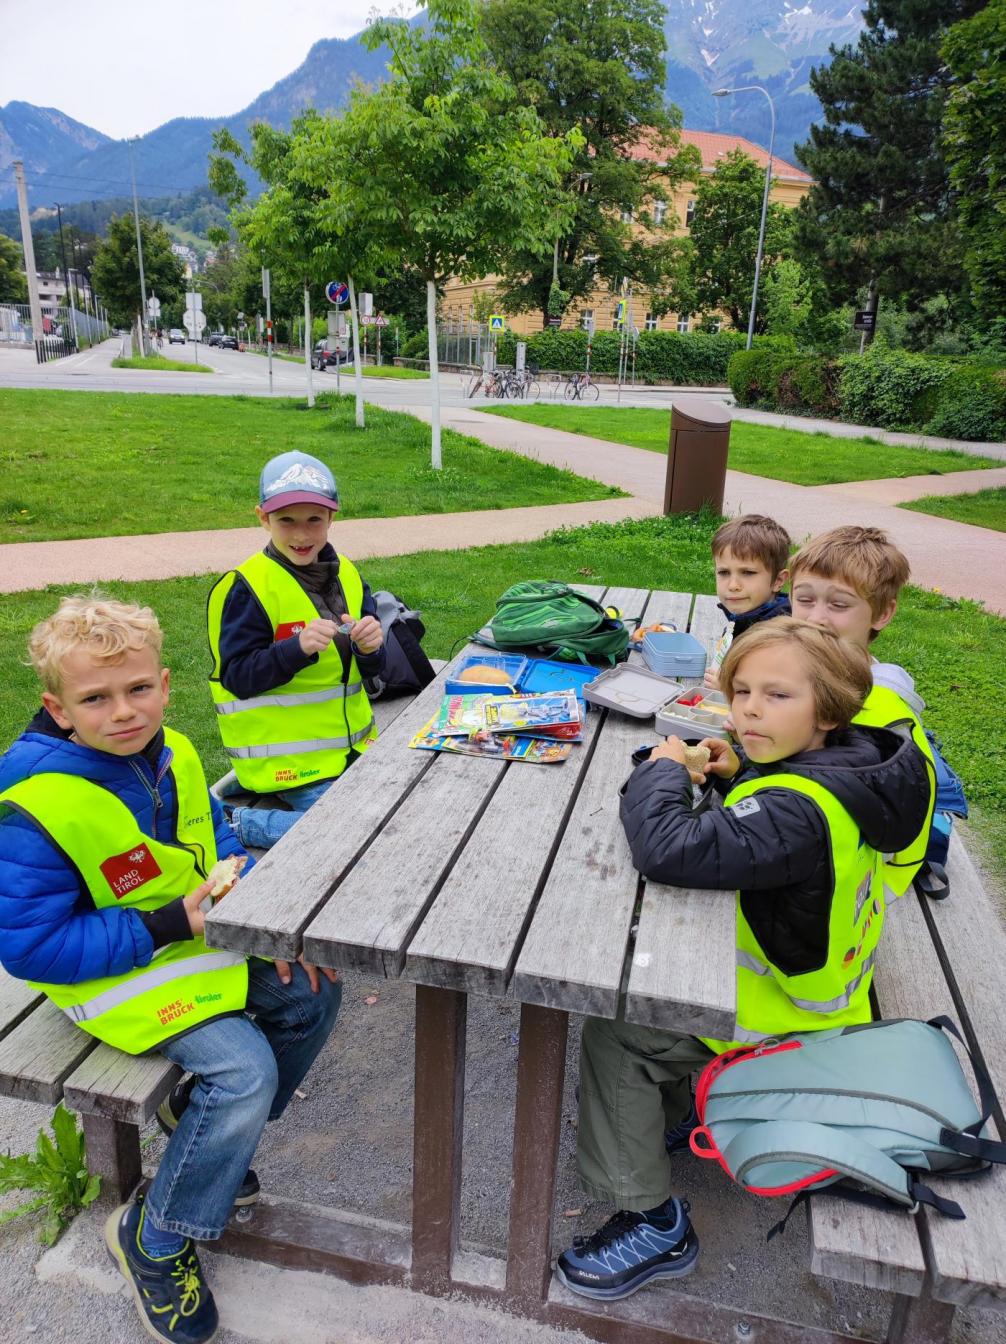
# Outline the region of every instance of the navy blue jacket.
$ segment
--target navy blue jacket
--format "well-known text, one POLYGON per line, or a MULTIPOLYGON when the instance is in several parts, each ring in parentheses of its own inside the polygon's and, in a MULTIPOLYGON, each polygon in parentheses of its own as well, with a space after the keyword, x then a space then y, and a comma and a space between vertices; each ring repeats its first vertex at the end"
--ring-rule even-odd
MULTIPOLYGON (((260 602, 241 574, 237 574, 223 605, 220 636, 220 682, 228 692, 242 700, 265 694, 288 682, 300 671, 317 661, 318 654, 304 654, 297 635, 276 641, 271 623, 260 602)), ((362 654, 354 646, 352 650, 363 679, 380 676, 385 666, 385 651, 383 646, 373 654, 362 654)), ((368 585, 364 581, 361 615, 377 616, 377 607, 368 585)), ((334 642, 342 658, 344 676, 351 642, 340 634, 334 642)), ((319 554, 319 560, 334 561, 337 554, 330 543, 319 554)), ((288 572, 297 577, 296 566, 279 561, 288 572)))
POLYGON ((756 624, 760 622, 791 614, 791 602, 786 594, 778 593, 772 595, 766 602, 751 611, 737 614, 732 613, 721 603, 716 604, 733 625, 733 640, 737 639, 756 624))
MULTIPOLYGON (((150 913, 119 906, 96 908, 71 864, 34 823, 21 814, 0 808, 0 962, 13 977, 65 984, 125 973, 149 963, 157 947, 191 936, 181 897, 150 913)), ((121 758, 72 742, 43 709, 0 760, 0 791, 37 774, 56 773, 80 776, 109 790, 130 809, 144 833, 161 842, 173 842, 176 795, 170 750, 155 738, 146 751, 121 758)), ((245 853, 216 799, 210 797, 218 857, 245 853)))

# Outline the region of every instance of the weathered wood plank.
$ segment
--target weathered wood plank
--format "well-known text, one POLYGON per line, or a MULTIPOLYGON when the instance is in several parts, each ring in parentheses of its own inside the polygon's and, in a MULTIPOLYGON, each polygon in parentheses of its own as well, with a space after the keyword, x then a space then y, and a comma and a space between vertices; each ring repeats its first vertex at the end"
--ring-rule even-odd
POLYGON ((504 762, 469 757, 440 755, 393 815, 372 844, 304 932, 305 957, 317 965, 375 971, 394 978, 401 974, 407 945, 436 892, 439 880, 456 860, 456 852, 507 768, 504 762))
POLYGON ((578 592, 597 601, 601 600, 605 592, 605 585, 594 585, 575 583, 568 586, 578 592))
POLYGON ((0 1038, 4 1037, 26 1017, 36 1007, 42 1002, 44 996, 32 988, 24 981, 10 975, 0 966, 0 1038))
MULTIPOLYGON (((948 967, 1001 1104, 1006 1104, 1006 983, 1002 977, 1006 958, 1006 930, 959 835, 953 834, 948 864, 952 885, 950 899, 941 903, 919 898, 944 966, 948 967)), ((1006 1169, 998 1165, 986 1178, 963 1182, 932 1180, 933 1187, 961 1203, 968 1221, 953 1223, 925 1209, 925 1239, 933 1281, 932 1294, 938 1301, 1006 1310, 1006 1169)), ((916 1006, 914 1016, 932 1015, 916 1006)), ((964 1025, 952 1007, 949 1014, 964 1025)), ((912 997, 915 1005, 928 1001, 912 997)))
POLYGON ((610 587, 605 592, 603 602, 606 607, 612 606, 618 609, 623 620, 629 623, 631 629, 641 619, 649 594, 647 589, 628 587, 610 587))
POLYGON ((560 765, 535 766, 512 763, 408 949, 404 977, 440 987, 504 995, 536 894, 544 878, 561 823, 588 762, 590 745, 601 716, 593 711, 587 717, 584 743, 574 746, 571 756, 560 765))
POLYGON ((514 970, 514 993, 522 1001, 614 1018, 638 880, 618 816, 618 787, 630 769, 630 752, 639 744, 641 728, 639 721, 608 712, 598 731, 594 753, 514 970))
POLYGON ((411 702, 409 712, 400 714, 372 748, 348 770, 290 832, 262 858, 253 871, 211 912, 206 925, 207 942, 212 946, 229 948, 247 953, 294 959, 302 951, 302 931, 322 906, 331 890, 347 873, 414 784, 433 765, 433 753, 408 750, 408 743, 419 726, 434 713, 442 698, 446 669, 442 669, 433 683, 411 702))
POLYGON ((679 631, 686 631, 693 599, 691 594, 656 590, 651 593, 646 605, 643 617, 644 624, 660 622, 674 624, 679 631))
POLYGON ((93 1114, 134 1125, 141 1125, 151 1118, 160 1102, 182 1076, 182 1070, 159 1055, 131 1056, 101 1042, 64 1081, 63 1096, 68 1107, 82 1113, 93 1114))
POLYGON ((77 1027, 53 1004, 46 1001, 7 1035, 0 1043, 0 1094, 18 1099, 54 1104, 62 1097, 64 1080, 95 1047, 96 1041, 77 1027))
POLYGON ((691 616, 690 633, 704 645, 710 655, 727 623, 725 617, 718 608, 716 596, 707 594, 697 594, 691 616))
POLYGON ((687 1034, 733 1040, 736 1011, 736 992, 734 972, 735 920, 735 892, 677 889, 647 880, 630 969, 625 1012, 625 1020, 687 1034))

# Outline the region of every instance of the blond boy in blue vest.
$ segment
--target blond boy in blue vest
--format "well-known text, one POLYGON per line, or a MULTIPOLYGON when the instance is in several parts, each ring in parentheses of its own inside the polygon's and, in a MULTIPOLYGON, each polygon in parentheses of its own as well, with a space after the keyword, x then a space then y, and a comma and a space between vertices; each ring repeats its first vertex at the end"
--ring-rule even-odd
POLYGON ((276 795, 277 807, 253 808, 224 801, 231 822, 244 845, 269 849, 377 737, 363 679, 380 675, 384 668, 383 636, 371 591, 351 561, 328 542, 329 528, 340 504, 335 478, 323 461, 302 452, 287 452, 268 461, 261 474, 257 518, 270 537, 266 547, 217 582, 208 599, 208 634, 213 661, 210 682, 222 739, 236 774, 235 788, 257 795, 276 795))
POLYGON ((7 971, 41 989, 81 1030, 130 1054, 158 1051, 190 1075, 161 1105, 157 1118, 171 1138, 147 1193, 115 1210, 105 1226, 106 1243, 131 1288, 143 1326, 156 1338, 183 1344, 204 1344, 217 1331, 217 1312, 192 1243, 221 1236, 234 1203, 254 1203, 259 1187, 250 1163, 266 1121, 279 1117, 334 1026, 341 991, 333 973, 211 950, 203 943, 204 903, 215 885, 207 876, 219 858, 243 856, 243 849, 208 790, 195 750, 184 736, 162 725, 171 677, 161 663, 162 632, 151 609, 92 595, 64 598, 55 614, 35 627, 29 644, 31 660, 43 684, 43 709, 0 760, 0 956, 7 971))

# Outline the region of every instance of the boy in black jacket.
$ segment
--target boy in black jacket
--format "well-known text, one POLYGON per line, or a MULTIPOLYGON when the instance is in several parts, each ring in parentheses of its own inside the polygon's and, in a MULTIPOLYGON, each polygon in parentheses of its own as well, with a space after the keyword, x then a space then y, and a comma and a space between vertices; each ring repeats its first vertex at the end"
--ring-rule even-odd
POLYGON ((726 618, 722 630, 714 644, 712 656, 704 676, 704 684, 713 689, 719 689, 719 670, 732 643, 757 624, 791 612, 790 600, 781 590, 788 577, 788 560, 792 542, 786 530, 773 519, 765 515, 749 514, 732 519, 717 530, 711 542, 718 606, 726 618))
POLYGON ((721 739, 706 740, 711 759, 704 770, 726 794, 724 807, 692 812, 692 782, 680 740, 672 737, 656 748, 622 788, 621 816, 636 867, 648 878, 674 886, 711 889, 710 900, 721 900, 723 888, 737 888, 737 1017, 734 1042, 706 1041, 616 1020, 586 1019, 581 1046, 578 1170, 589 1195, 614 1202, 619 1212, 590 1238, 576 1242, 558 1261, 558 1276, 573 1292, 610 1300, 631 1294, 652 1278, 685 1275, 694 1268, 699 1250, 686 1205, 671 1195, 671 1153, 685 1148, 697 1117, 688 1114, 690 1074, 731 1045, 870 1020, 869 986, 884 913, 882 857, 917 832, 929 801, 925 762, 906 729, 849 727, 872 685, 867 654, 828 631, 782 616, 757 626, 726 656, 721 675, 744 758, 721 739))

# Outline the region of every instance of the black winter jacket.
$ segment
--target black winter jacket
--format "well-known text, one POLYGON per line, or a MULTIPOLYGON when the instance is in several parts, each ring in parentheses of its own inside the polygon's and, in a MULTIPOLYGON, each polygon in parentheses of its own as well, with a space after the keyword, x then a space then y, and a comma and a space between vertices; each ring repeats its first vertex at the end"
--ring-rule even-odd
MULTIPOLYGON (((786 786, 758 790, 756 810, 713 807, 696 813, 692 807, 692 786, 686 768, 664 758, 639 765, 621 790, 620 815, 637 869, 648 878, 675 886, 716 890, 737 888, 744 914, 768 959, 786 974, 801 974, 820 968, 826 960, 833 879, 827 823, 816 803, 786 786)), ((831 733, 825 746, 764 767, 745 763, 727 790, 756 774, 765 777, 784 772, 801 775, 822 785, 849 811, 869 845, 884 853, 905 848, 926 824, 930 788, 924 757, 907 735, 895 730, 856 727, 831 733)))

